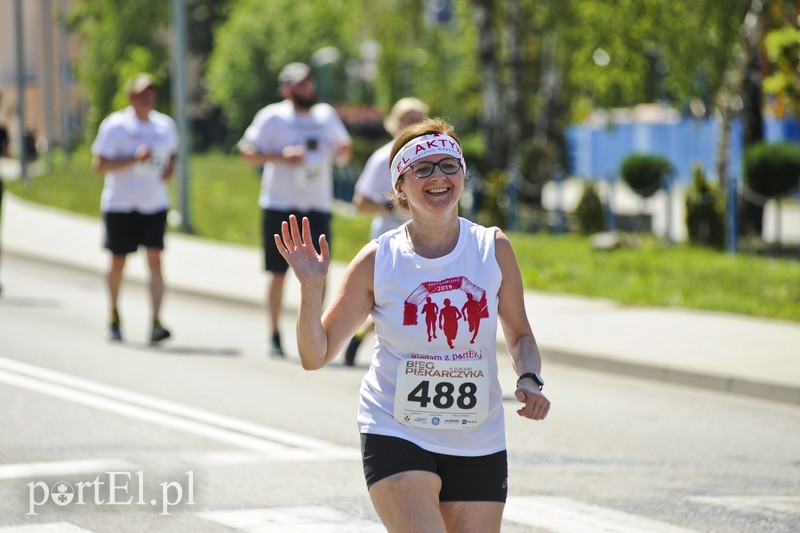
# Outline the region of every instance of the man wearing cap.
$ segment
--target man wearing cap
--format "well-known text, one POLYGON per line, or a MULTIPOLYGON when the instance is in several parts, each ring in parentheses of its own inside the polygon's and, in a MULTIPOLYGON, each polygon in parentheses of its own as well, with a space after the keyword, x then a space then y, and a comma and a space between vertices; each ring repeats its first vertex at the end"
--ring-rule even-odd
MULTIPOLYGON (((373 153, 368 160, 356 183, 353 203, 359 212, 374 215, 370 232, 370 239, 377 239, 381 234, 398 227, 410 218, 407 210, 395 206, 394 202, 389 200, 392 189, 391 175, 389 167, 391 150, 394 143, 394 137, 407 126, 414 124, 426 118, 429 110, 428 106, 418 98, 404 97, 397 101, 384 121, 385 130, 392 135, 393 139, 373 153)), ((366 334, 372 330, 374 324, 369 317, 364 325, 357 331, 345 350, 344 363, 348 366, 354 366, 356 353, 366 334)))
POLYGON ((314 242, 324 233, 331 242, 330 225, 333 202, 333 164, 344 165, 348 162, 351 150, 350 137, 333 107, 316 101, 316 90, 309 67, 302 63, 290 63, 281 70, 278 79, 283 101, 265 106, 257 113, 238 145, 242 160, 256 166, 263 166, 262 181, 259 204, 262 209, 262 227, 266 270, 272 274, 267 293, 268 322, 271 331, 270 350, 272 355, 283 356, 278 322, 282 305, 285 277, 289 266, 278 251, 273 236, 281 231, 281 223, 292 214, 310 219, 315 229, 314 242))
POLYGON ((101 209, 105 226, 104 246, 111 254, 111 262, 107 277, 110 311, 108 336, 111 341, 122 341, 122 332, 118 301, 127 255, 136 251, 140 246, 145 247, 150 276, 149 285, 152 320, 149 340, 152 345, 170 337, 170 332, 160 323, 160 312, 164 291, 164 283, 161 268, 161 253, 163 249, 169 200, 167 183, 173 172, 179 142, 176 125, 170 117, 154 110, 157 97, 153 78, 148 74, 138 74, 129 80, 125 88, 130 106, 110 114, 101 124, 92 148, 94 171, 105 175, 101 201, 101 209))

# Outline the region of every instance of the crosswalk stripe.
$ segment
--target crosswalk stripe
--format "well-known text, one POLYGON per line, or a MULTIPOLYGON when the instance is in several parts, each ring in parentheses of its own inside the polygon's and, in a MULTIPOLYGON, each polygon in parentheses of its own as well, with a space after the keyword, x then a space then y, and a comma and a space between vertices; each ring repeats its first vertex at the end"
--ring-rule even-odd
POLYGON ((287 449, 283 445, 251 437, 182 418, 81 391, 6 372, 0 370, 0 381, 15 386, 87 406, 91 408, 129 417, 176 430, 182 431, 247 449, 269 452, 278 452, 287 449))
MULTIPOLYGON (((529 526, 552 533, 698 533, 693 530, 600 506, 560 497, 510 496, 507 501, 503 520, 529 526)), ((324 506, 295 506, 225 511, 209 511, 197 513, 200 518, 247 533, 378 533, 384 531, 382 525, 377 522, 361 518, 324 506)), ((748 496, 714 497, 691 497, 693 501, 735 508, 768 509, 795 513, 800 511, 800 497, 784 496, 748 496)), ((66 522, 0 527, 0 533, 92 533, 87 530, 66 522)))
POLYGON ((296 507, 287 507, 207 512, 197 513, 198 516, 207 520, 248 533, 296 533, 301 531, 305 533, 378 533, 386 530, 378 523, 352 516, 332 508, 321 506, 298 506, 296 507))
POLYGON ((340 446, 330 442, 229 417, 106 385, 88 380, 0 357, 0 382, 103 410, 209 438, 241 448, 266 454, 272 458, 292 460, 360 460, 360 451, 354 447, 340 446))
POLYGON ((0 465, 0 480, 67 475, 108 472, 131 472, 140 468, 136 465, 125 460, 110 458, 96 458, 98 459, 63 461, 28 463, 10 464, 0 465))
POLYGON ((5 358, 0 357, 0 367, 12 372, 77 389, 114 399, 214 425, 292 446, 321 451, 326 451, 336 447, 330 442, 275 428, 265 426, 158 398, 71 375, 5 358))
POLYGON ((755 495, 753 496, 702 496, 692 497, 691 500, 702 503, 720 506, 740 511, 760 512, 767 511, 789 513, 800 515, 800 496, 777 496, 755 495))
POLYGON ((597 532, 610 533, 695 533, 694 531, 663 522, 567 498, 555 497, 511 496, 507 502, 504 513, 504 520, 531 526, 554 533, 593 533, 597 532))

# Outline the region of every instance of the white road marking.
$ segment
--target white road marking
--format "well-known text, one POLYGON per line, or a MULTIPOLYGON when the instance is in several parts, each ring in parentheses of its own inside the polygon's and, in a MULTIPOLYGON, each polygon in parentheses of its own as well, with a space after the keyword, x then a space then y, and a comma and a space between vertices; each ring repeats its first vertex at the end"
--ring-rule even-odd
POLYGON ((193 465, 210 467, 221 466, 237 466, 261 464, 278 461, 282 463, 291 462, 303 462, 326 461, 331 458, 319 456, 302 450, 294 452, 290 450, 282 451, 279 455, 253 451, 227 450, 179 454, 180 458, 193 465))
POLYGON ((69 523, 63 522, 59 522, 55 523, 36 524, 17 526, 0 527, 0 533, 92 533, 91 530, 84 529, 69 523))
POLYGON ((611 533, 696 533, 696 532, 667 523, 567 498, 555 497, 511 496, 507 502, 504 513, 504 520, 531 526, 554 533, 593 533, 598 532, 611 533))
POLYGON ((800 497, 796 496, 729 496, 723 497, 705 496, 691 497, 690 500, 708 504, 722 506, 739 511, 760 512, 764 511, 790 513, 800 515, 800 497))
POLYGON ((0 382, 81 404, 97 409, 141 420, 215 440, 244 449, 261 453, 272 459, 284 460, 360 460, 360 452, 357 448, 339 446, 332 443, 226 416, 110 386, 104 384, 0 357, 0 382))
POLYGON ((378 533, 385 531, 381 524, 349 515, 334 509, 322 506, 300 506, 290 507, 207 512, 197 513, 200 517, 216 523, 250 533, 378 533))
POLYGON ((97 458, 99 459, 29 463, 12 464, 0 465, 0 480, 55 476, 107 472, 131 472, 139 469, 139 466, 124 460, 112 458, 97 458))

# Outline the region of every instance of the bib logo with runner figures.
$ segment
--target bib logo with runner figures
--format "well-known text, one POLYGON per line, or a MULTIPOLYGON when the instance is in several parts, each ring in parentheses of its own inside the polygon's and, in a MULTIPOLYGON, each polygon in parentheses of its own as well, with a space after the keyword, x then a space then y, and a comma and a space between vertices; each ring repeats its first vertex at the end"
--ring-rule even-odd
POLYGON ((418 325, 420 315, 424 316, 428 343, 432 343, 443 334, 449 348, 454 349, 454 343, 459 333, 459 322, 462 320, 466 322, 470 336, 469 344, 474 344, 479 331, 481 320, 489 317, 486 295, 486 291, 462 275, 438 281, 426 282, 421 283, 404 302, 403 325, 408 326, 418 325), (444 293, 448 293, 446 298, 440 299, 444 293))

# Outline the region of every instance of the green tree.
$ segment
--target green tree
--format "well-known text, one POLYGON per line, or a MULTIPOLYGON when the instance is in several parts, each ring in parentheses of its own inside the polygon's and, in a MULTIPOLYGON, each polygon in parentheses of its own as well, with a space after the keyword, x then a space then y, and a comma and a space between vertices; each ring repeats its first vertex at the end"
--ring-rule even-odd
POLYGON ((660 156, 652 154, 642 154, 634 153, 624 159, 620 168, 620 176, 633 192, 645 199, 655 194, 661 187, 665 179, 669 177, 675 170, 669 161, 660 156))
POLYGON ((723 249, 725 242, 724 205, 724 195, 717 184, 707 180, 701 166, 697 165, 693 169, 693 180, 686 193, 685 203, 686 209, 686 224, 690 242, 695 245, 708 246, 723 249))
POLYGON ((580 200, 573 213, 572 213, 577 222, 579 232, 585 235, 589 235, 601 232, 604 228, 604 210, 602 202, 595 183, 593 182, 584 182, 582 195, 580 200))
POLYGON ((365 8, 359 28, 361 38, 373 39, 380 47, 377 76, 375 80, 376 104, 387 111, 395 101, 404 96, 417 96, 429 104, 432 114, 448 118, 461 133, 475 126, 475 118, 481 105, 480 85, 482 76, 476 57, 477 30, 472 18, 472 10, 469 2, 451 1, 450 19, 432 21, 427 10, 428 2, 421 0, 364 1, 365 8))
MULTIPOLYGON (((169 3, 146 0, 127 0, 121 3, 114 0, 79 0, 68 15, 68 27, 82 36, 83 46, 77 66, 77 73, 88 103, 88 110, 85 130, 88 137, 93 137, 101 120, 117 106, 121 105, 120 95, 125 82, 131 74, 141 71, 149 71, 158 78, 166 79, 168 71, 168 56, 166 44, 163 40, 164 31, 169 19, 169 3)), ((162 99, 161 107, 168 105, 168 99, 162 99)))
MULTIPOLYGON (((622 107, 644 102, 663 100, 683 105, 695 98, 703 100, 709 113, 713 94, 721 86, 739 35, 739 28, 751 0, 619 0, 612 2, 597 2, 593 0, 568 0, 556 11, 560 53, 560 65, 570 92, 600 107, 622 107)), ((591 107, 579 102, 574 111, 586 110, 591 107)))
POLYGON ((475 33, 468 4, 454 1, 449 20, 436 21, 429 19, 425 0, 378 1, 362 0, 310 0, 300 3, 290 0, 242 0, 233 4, 228 19, 219 26, 205 79, 212 102, 222 107, 235 134, 241 131, 259 108, 280 98, 275 78, 283 64, 299 60, 313 65, 314 52, 324 47, 336 47, 342 58, 333 66, 334 100, 357 104, 374 104, 386 112, 400 97, 414 95, 426 101, 434 114, 447 117, 461 130, 474 126, 474 116, 480 105, 480 97, 476 90, 481 76, 474 66, 472 44, 475 33), (377 58, 367 57, 377 49, 377 58))
POLYGON ((767 55, 773 70, 771 74, 764 80, 764 88, 767 93, 775 95, 776 99, 773 109, 778 116, 791 115, 800 117, 800 29, 788 26, 771 31, 765 38, 764 43, 767 55))
POLYGON ((232 5, 229 17, 217 30, 214 49, 211 54, 205 79, 211 101, 223 108, 234 135, 240 134, 258 110, 265 105, 280 100, 277 76, 283 66, 294 61, 310 63, 314 52, 324 47, 334 47, 342 51, 344 58, 353 57, 355 28, 358 19, 348 7, 358 7, 354 2, 331 2, 327 0, 307 0, 300 2, 293 0, 242 0, 232 5))

